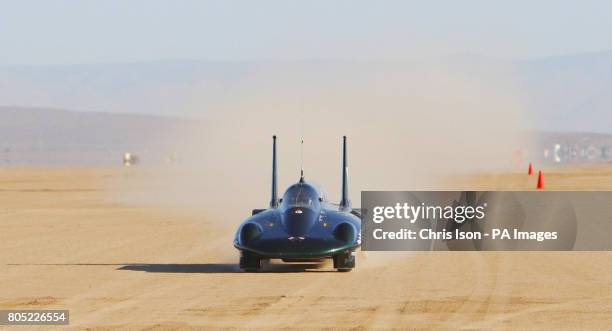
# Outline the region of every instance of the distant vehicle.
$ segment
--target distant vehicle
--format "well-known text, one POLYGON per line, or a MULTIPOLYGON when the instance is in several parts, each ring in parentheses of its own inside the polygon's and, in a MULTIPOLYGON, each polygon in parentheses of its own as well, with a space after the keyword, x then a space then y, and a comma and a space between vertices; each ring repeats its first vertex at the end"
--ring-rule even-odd
POLYGON ((252 216, 239 225, 233 245, 240 251, 240 268, 250 272, 262 269, 262 260, 281 259, 285 262, 297 262, 318 261, 329 258, 333 259, 333 266, 339 271, 349 271, 355 268, 355 251, 361 244, 361 213, 359 209, 352 209, 348 194, 348 178, 346 136, 343 140, 342 197, 339 204, 331 204, 315 185, 306 181, 302 169, 299 181, 288 188, 281 200, 277 197, 276 135, 273 139, 272 191, 269 209, 253 209, 252 216))
POLYGON ((131 153, 127 152, 125 152, 123 158, 123 165, 127 167, 132 166, 138 164, 139 160, 137 156, 131 153))

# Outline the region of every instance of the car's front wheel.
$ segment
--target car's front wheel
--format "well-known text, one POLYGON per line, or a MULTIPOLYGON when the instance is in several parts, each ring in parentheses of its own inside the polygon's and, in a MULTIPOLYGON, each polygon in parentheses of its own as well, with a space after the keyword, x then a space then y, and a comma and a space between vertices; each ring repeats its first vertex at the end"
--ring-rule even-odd
POLYGON ((356 262, 354 252, 347 251, 347 252, 340 253, 333 256, 333 260, 334 268, 341 272, 347 272, 352 270, 355 268, 356 262))
POLYGON ((262 267, 262 261, 261 257, 253 253, 246 251, 241 251, 240 260, 239 264, 241 269, 245 270, 246 271, 256 271, 261 269, 262 267))

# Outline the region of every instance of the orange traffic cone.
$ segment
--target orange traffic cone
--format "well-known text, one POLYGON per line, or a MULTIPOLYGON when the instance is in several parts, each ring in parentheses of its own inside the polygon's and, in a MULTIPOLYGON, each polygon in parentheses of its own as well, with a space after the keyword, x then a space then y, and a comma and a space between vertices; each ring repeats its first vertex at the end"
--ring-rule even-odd
POLYGON ((542 172, 543 171, 539 171, 538 177, 537 188, 538 189, 543 189, 544 187, 542 172))
POLYGON ((531 163, 529 163, 528 170, 528 175, 532 175, 533 173, 533 168, 531 163))

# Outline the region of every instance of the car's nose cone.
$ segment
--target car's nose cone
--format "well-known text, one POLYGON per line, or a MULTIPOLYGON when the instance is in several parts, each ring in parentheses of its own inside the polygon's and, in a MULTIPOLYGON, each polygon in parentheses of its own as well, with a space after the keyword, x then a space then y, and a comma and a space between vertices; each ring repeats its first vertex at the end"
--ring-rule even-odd
POLYGON ((318 212, 307 208, 296 207, 294 208, 290 208, 282 213, 282 223, 285 230, 290 236, 297 237, 305 237, 308 232, 315 224, 317 220, 318 216, 318 212))

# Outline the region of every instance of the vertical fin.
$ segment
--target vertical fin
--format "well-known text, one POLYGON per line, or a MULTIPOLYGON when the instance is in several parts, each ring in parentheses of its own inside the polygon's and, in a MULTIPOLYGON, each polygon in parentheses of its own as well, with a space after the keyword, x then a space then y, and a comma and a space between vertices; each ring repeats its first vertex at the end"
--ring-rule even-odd
POLYGON ((342 176, 342 197, 340 203, 340 210, 346 210, 351 209, 351 203, 349 199, 348 186, 348 175, 347 152, 347 137, 343 135, 343 153, 342 176))
POLYGON ((300 160, 300 181, 298 182, 303 183, 304 181, 304 176, 303 157, 303 149, 304 141, 302 137, 301 141, 300 160))
POLYGON ((277 193, 277 167, 276 144, 276 135, 274 135, 273 138, 273 147, 272 170, 272 189, 271 195, 270 208, 277 208, 279 204, 277 193))

